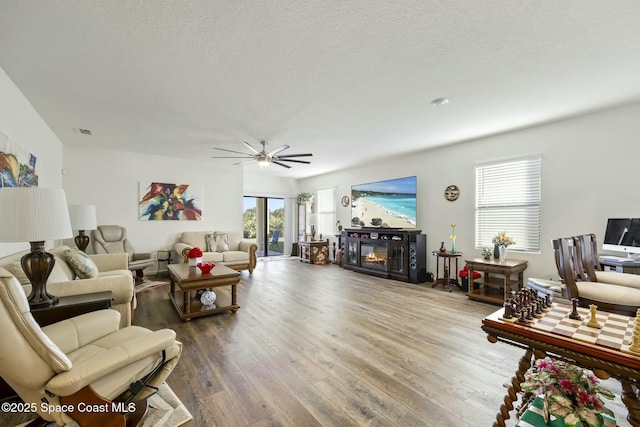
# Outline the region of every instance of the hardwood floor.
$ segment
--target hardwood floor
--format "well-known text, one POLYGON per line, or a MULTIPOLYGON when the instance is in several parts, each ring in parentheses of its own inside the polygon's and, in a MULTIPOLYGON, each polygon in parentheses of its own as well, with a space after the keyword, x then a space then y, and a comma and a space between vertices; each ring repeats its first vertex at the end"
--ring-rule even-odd
POLYGON ((184 345, 183 357, 168 382, 194 416, 194 426, 355 426, 366 425, 389 426, 491 426, 505 393, 504 385, 511 377, 524 350, 500 343, 491 345, 480 328, 481 319, 499 307, 468 300, 462 291, 447 292, 441 287, 432 289, 430 284, 417 285, 377 278, 344 270, 334 265, 316 266, 289 260, 260 262, 252 277, 243 271, 238 291, 240 311, 181 322, 170 305, 165 287, 139 294, 136 323, 154 329, 164 327, 173 328, 184 345))
MULTIPOLYGON (((316 266, 290 259, 259 263, 252 276, 244 271, 238 289, 239 311, 199 318, 188 322, 180 321, 168 298, 168 285, 138 294, 135 324, 155 329, 166 327, 174 329, 184 345, 181 360, 167 382, 194 416, 193 427, 208 426, 492 426, 505 393, 504 385, 512 376, 524 351, 502 343, 490 344, 480 327, 482 318, 496 310, 497 306, 468 300, 462 291, 447 292, 441 286, 434 289, 429 284, 417 285, 377 278, 341 269, 335 265, 316 266)), ((613 407, 621 427, 627 426, 624 408, 618 398, 613 407)), ((620 394, 618 382, 609 379, 605 385, 620 394)))

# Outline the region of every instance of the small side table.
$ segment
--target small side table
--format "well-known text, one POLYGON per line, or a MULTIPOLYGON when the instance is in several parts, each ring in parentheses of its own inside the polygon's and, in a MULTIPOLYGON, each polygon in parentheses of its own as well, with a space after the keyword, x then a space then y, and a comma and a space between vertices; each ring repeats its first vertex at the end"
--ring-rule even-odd
MULTIPOLYGON (((167 266, 173 261, 172 256, 172 252, 169 248, 164 250, 158 250, 157 253, 157 261, 158 265, 157 267, 156 275, 157 277, 160 273, 160 266, 162 262, 166 262, 167 266)), ((168 270, 167 273, 168 275, 168 270)))
POLYGON ((440 284, 447 287, 450 293, 452 290, 452 285, 458 286, 458 280, 457 276, 458 268, 458 259, 462 256, 462 252, 455 252, 453 253, 448 251, 442 252, 438 250, 431 253, 436 257, 436 279, 432 287, 435 287, 440 284), (443 277, 440 276, 440 261, 442 258, 443 270, 443 277), (452 273, 451 266, 451 262, 452 258, 455 262, 455 269, 452 273))
POLYGON ((329 240, 328 239, 321 241, 299 241, 300 261, 312 264, 327 264, 330 256, 329 253, 329 240))
POLYGON ((111 308, 112 298, 112 291, 101 292, 60 297, 58 304, 46 307, 32 308, 31 312, 35 320, 41 327, 83 314, 94 311, 111 308))

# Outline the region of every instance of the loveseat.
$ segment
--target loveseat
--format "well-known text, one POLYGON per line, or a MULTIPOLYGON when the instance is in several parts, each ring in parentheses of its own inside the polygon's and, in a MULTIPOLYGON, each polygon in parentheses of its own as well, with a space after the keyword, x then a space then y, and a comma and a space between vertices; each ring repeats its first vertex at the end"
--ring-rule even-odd
MULTIPOLYGON (((97 277, 84 279, 80 279, 65 258, 65 251, 71 249, 65 245, 46 250, 55 256, 55 266, 47 282, 47 291, 56 296, 61 297, 98 292, 111 291, 113 299, 111 308, 120 312, 120 327, 130 326, 132 322, 132 317, 136 302, 135 297, 132 272, 127 267, 127 254, 93 254, 88 256, 95 264, 98 270, 97 277)), ((31 291, 31 285, 20 264, 20 258, 28 252, 26 251, 0 258, 0 276, 5 277, 12 275, 19 281, 27 296, 31 291)))
POLYGON ((256 265, 256 257, 257 245, 254 241, 244 240, 241 232, 233 231, 190 231, 181 233, 179 242, 174 245, 174 250, 185 264, 188 262, 188 253, 192 248, 197 247, 203 251, 202 262, 213 261, 237 270, 247 270, 252 273, 256 265))

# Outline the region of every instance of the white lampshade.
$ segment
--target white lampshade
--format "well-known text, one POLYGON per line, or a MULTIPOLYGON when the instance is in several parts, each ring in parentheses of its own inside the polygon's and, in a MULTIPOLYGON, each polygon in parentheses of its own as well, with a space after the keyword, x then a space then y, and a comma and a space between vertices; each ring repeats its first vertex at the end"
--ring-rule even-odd
POLYGON ((35 242, 68 238, 72 236, 68 207, 64 190, 35 187, 12 187, 8 188, 0 188, 0 241, 7 242, 35 242))
POLYGON ((72 230, 94 230, 97 228, 96 209, 94 205, 69 205, 69 213, 72 230))

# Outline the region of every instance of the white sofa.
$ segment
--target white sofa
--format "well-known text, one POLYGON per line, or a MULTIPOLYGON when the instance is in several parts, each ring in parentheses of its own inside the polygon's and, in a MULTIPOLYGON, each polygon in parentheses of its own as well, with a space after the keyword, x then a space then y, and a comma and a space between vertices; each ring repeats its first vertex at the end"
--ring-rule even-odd
POLYGON ((182 233, 178 243, 174 244, 174 249, 178 256, 184 263, 188 262, 187 252, 194 247, 199 247, 203 253, 202 262, 212 261, 225 265, 236 270, 247 270, 252 273, 256 265, 256 257, 257 245, 254 241, 244 240, 241 232, 233 231, 191 231, 182 233), (213 242, 214 236, 218 236, 218 242, 226 242, 226 244, 213 247, 213 242))
MULTIPOLYGON (((60 246, 46 250, 55 256, 55 266, 47 282, 47 291, 56 296, 61 297, 98 292, 111 291, 113 299, 111 308, 120 312, 120 327, 130 326, 133 318, 133 312, 136 304, 132 272, 128 268, 127 254, 95 254, 89 255, 98 268, 98 277, 87 279, 79 279, 73 270, 64 259, 64 251, 69 248, 65 246, 60 246)), ((0 273, 1 277, 14 276, 20 282, 27 296, 31 291, 31 285, 20 264, 21 257, 29 251, 9 255, 0 259, 0 273)))

